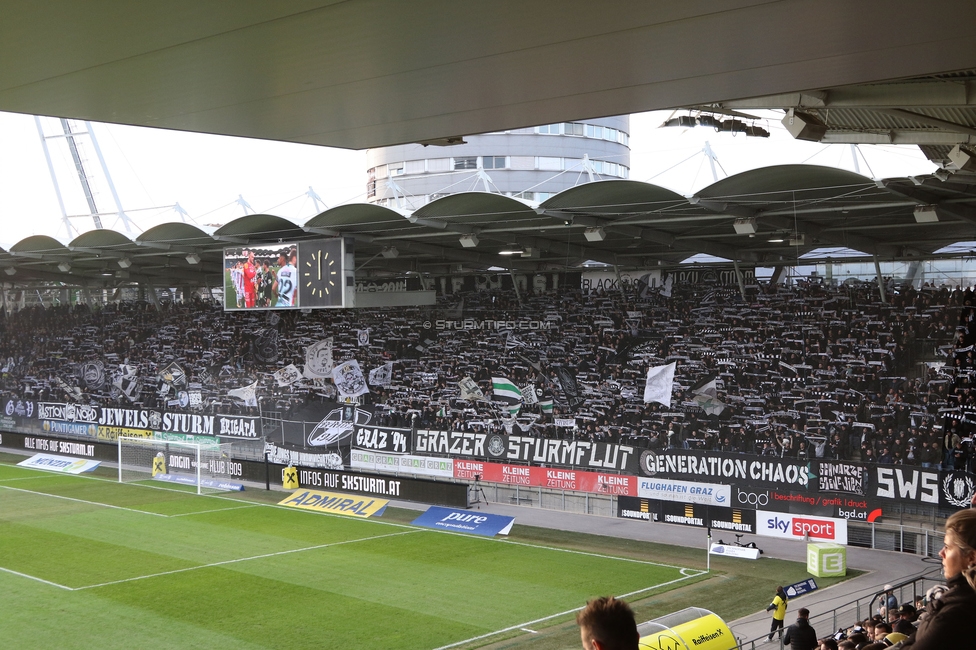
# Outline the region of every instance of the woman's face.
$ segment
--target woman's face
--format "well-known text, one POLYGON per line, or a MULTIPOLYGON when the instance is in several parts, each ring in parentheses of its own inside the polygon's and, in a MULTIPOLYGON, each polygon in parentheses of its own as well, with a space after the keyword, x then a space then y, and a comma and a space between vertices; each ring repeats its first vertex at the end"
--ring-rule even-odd
POLYGON ((944 575, 947 579, 952 578, 958 575, 965 569, 976 562, 976 552, 972 551, 965 551, 961 548, 954 532, 949 530, 945 536, 944 545, 940 553, 942 561, 944 575))

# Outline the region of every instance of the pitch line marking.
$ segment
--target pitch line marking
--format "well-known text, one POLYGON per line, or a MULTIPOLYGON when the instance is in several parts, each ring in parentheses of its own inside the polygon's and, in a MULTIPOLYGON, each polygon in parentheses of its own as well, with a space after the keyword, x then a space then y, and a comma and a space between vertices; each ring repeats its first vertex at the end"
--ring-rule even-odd
POLYGON ((0 567, 0 571, 15 575, 20 577, 29 579, 65 590, 73 591, 76 589, 47 580, 41 578, 2 567, 0 567))
MULTIPOLYGON (((684 567, 618 556, 595 553, 509 540, 472 535, 451 531, 435 531, 425 528, 419 528, 411 525, 370 519, 367 523, 388 526, 460 536, 481 541, 524 546, 544 550, 557 551, 611 560, 618 560, 652 566, 657 566, 682 570, 684 567)), ((129 485, 172 492, 194 496, 241 503, 244 499, 216 494, 202 495, 195 495, 185 491, 163 486, 151 485, 143 483, 130 483, 129 485)), ((297 509, 275 503, 267 503, 259 502, 254 505, 294 512, 303 512, 308 514, 348 519, 348 516, 331 513, 323 513, 297 509)), ((118 483, 113 480, 92 476, 72 475, 77 478, 113 483, 118 483)), ((159 516, 170 517, 175 515, 160 515, 159 516)), ((381 495, 371 495, 381 498, 381 495)))
POLYGON ((45 478, 52 478, 48 475, 39 475, 37 476, 31 476, 11 478, 4 479, 0 479, 0 483, 12 481, 27 480, 35 480, 45 478))
POLYGON ((221 508, 199 511, 167 515, 169 517, 180 517, 203 514, 250 508, 258 507, 259 504, 253 504, 249 505, 244 505, 235 507, 221 508))
MULTIPOLYGON (((412 531, 438 532, 444 534, 455 535, 488 542, 518 545, 545 550, 565 552, 612 560, 619 560, 641 564, 676 569, 694 571, 683 567, 624 557, 579 551, 562 548, 466 534, 458 532, 446 531, 435 531, 431 529, 415 527, 411 525, 370 519, 365 523, 402 528, 406 528, 412 531)), ((132 483, 128 485, 181 493, 195 496, 241 503, 245 499, 216 494, 202 495, 194 495, 188 492, 162 486, 150 485, 143 483, 132 483)), ((349 519, 345 516, 331 513, 323 513, 297 509, 275 503, 267 503, 259 502, 254 505, 279 509, 291 512, 302 512, 308 514, 349 519)), ((73 478, 79 478, 104 482, 117 483, 117 481, 93 476, 72 475, 73 478)), ((136 511, 151 514, 159 514, 143 511, 136 511)), ((166 514, 158 516, 168 517, 166 514)), ((381 497, 381 495, 371 495, 381 497)))
POLYGON ((16 488, 4 485, 0 485, 0 489, 4 489, 37 495, 83 503, 103 507, 128 511, 160 517, 167 517, 167 515, 153 512, 98 502, 91 501, 70 497, 16 488))
POLYGON ((422 532, 423 529, 410 530, 368 537, 341 541, 306 547, 222 561, 140 576, 101 583, 74 588, 73 590, 84 590, 119 584, 186 572, 238 563, 247 561, 267 558, 319 549, 367 541, 395 536, 410 534, 416 532, 422 532))
MULTIPOLYGON (((434 650, 446 650, 492 637, 508 632, 518 630, 525 630, 526 627, 539 623, 571 614, 582 610, 584 606, 580 606, 575 608, 530 621, 521 623, 471 638, 439 647, 434 650)), ((696 576, 684 576, 684 577, 662 583, 617 596, 617 598, 625 598, 671 585, 688 579, 696 576)), ((703 570, 699 575, 706 574, 703 570)))

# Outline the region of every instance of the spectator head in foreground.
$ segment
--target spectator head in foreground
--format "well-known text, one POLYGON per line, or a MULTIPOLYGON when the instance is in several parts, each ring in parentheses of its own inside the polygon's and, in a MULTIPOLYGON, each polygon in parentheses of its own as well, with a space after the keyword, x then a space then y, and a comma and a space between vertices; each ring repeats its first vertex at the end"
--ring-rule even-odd
POLYGON ((633 611, 628 604, 611 596, 593 599, 578 613, 576 619, 581 631, 581 638, 583 650, 638 650, 639 636, 633 611))
POLYGON ((958 575, 968 568, 976 565, 976 510, 961 510, 950 516, 945 525, 944 547, 940 552, 945 578, 950 579, 958 575))
POLYGON ((838 650, 838 641, 833 638, 826 638, 820 640, 818 650, 838 650))

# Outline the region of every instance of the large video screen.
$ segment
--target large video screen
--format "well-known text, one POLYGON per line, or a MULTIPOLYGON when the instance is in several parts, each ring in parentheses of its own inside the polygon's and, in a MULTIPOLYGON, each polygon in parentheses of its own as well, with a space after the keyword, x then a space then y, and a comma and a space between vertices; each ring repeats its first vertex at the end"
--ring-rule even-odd
POLYGON ((261 310, 345 307, 345 280, 344 266, 345 248, 341 237, 323 240, 242 246, 224 249, 224 307, 228 310, 261 310))

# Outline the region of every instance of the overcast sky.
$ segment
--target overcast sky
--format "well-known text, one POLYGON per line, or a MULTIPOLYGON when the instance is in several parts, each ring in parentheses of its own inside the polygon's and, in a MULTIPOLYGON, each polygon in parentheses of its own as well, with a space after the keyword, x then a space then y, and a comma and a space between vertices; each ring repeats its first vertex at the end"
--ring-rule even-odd
MULTIPOLYGON (((307 194, 310 185, 328 207, 365 200, 366 169, 365 152, 266 141, 94 123, 94 130, 122 205, 136 225, 132 236, 161 222, 181 219, 171 206, 178 203, 198 225, 222 224, 245 214, 237 199, 241 195, 255 212, 275 214, 300 223, 319 212, 307 194)), ((856 169, 850 145, 825 145, 795 141, 781 125, 777 113, 758 124, 772 133, 770 138, 745 137, 703 128, 658 128, 671 112, 635 114, 631 119, 631 179, 659 184, 687 196, 714 181, 704 150, 707 141, 718 160, 717 178, 773 164, 805 163, 856 169)), ((29 235, 44 234, 69 241, 34 117, 0 112, 0 214, 4 215, 0 243, 4 248, 29 235)), ((858 147, 859 172, 877 178, 931 173, 935 168, 915 146, 863 145, 858 147)), ((47 139, 68 214, 88 214, 88 209, 63 136, 47 139)), ((100 212, 116 212, 115 204, 96 156, 83 137, 81 153, 91 174, 96 203, 100 212)), ((63 134, 58 119, 40 118, 46 136, 63 134)), ((92 218, 71 219, 75 228, 85 232, 93 227, 92 218)), ((114 214, 102 218, 104 227, 125 231, 114 214)))

